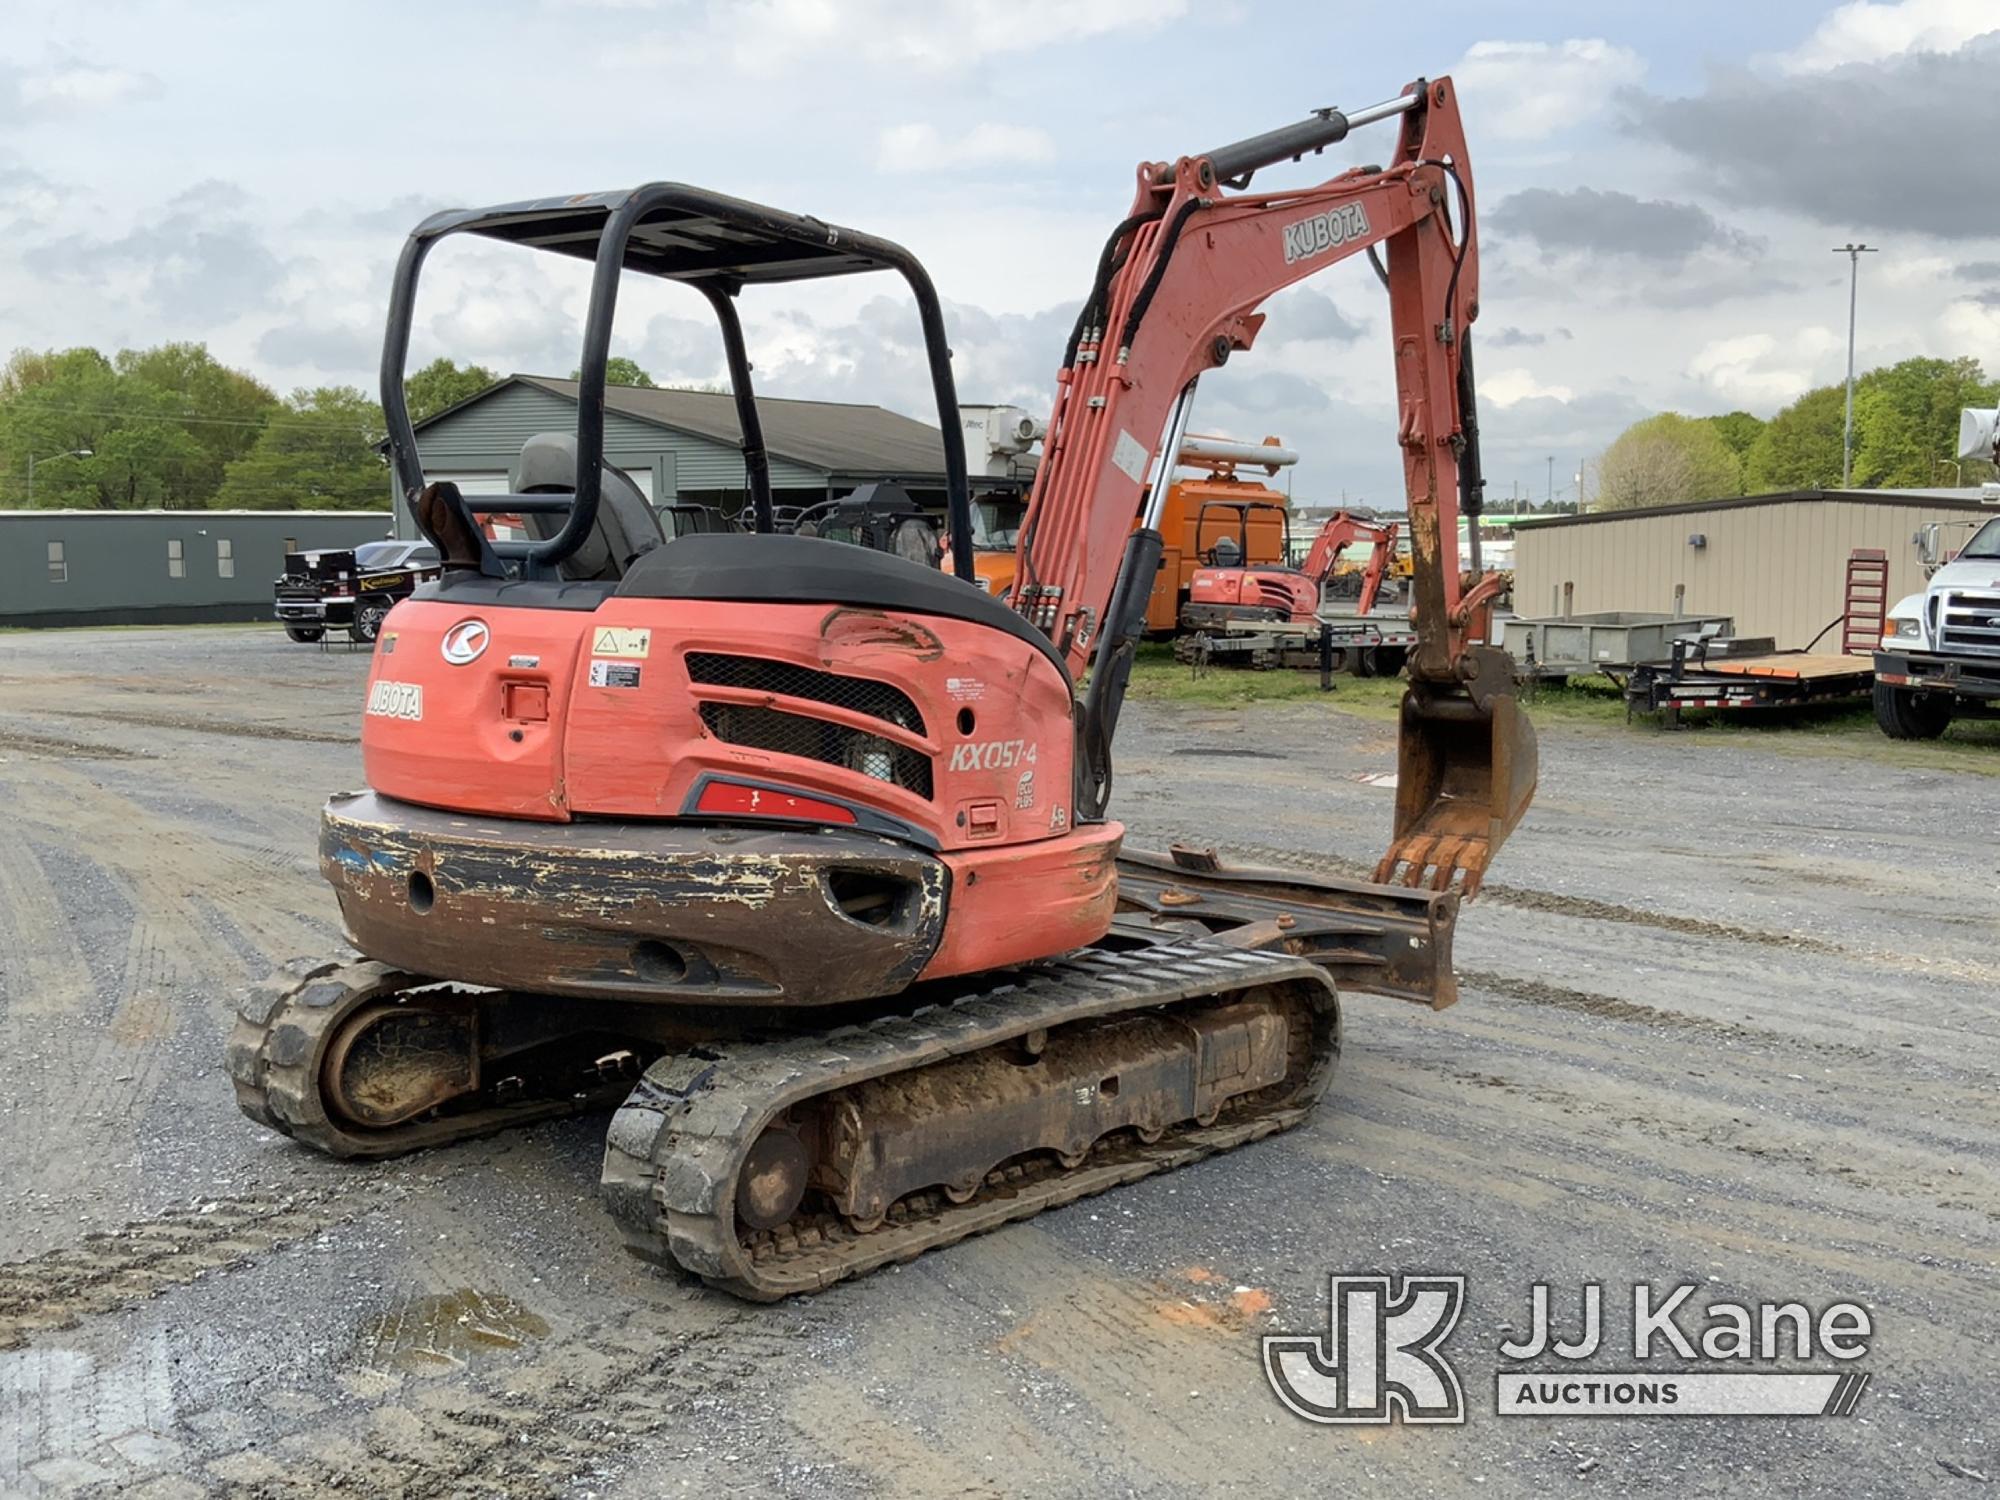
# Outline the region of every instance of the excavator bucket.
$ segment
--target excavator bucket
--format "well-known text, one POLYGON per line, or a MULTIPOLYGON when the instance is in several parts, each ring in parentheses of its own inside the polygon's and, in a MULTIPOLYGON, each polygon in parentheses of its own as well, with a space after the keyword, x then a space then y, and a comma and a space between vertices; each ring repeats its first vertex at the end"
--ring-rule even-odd
POLYGON ((1503 654, 1475 646, 1472 653, 1484 668, 1469 682, 1446 684, 1416 679, 1404 696, 1400 720, 1397 793, 1393 843, 1375 872, 1376 883, 1459 890, 1466 898, 1476 894, 1489 862, 1526 811, 1537 783, 1538 751, 1533 728, 1512 692, 1511 671, 1503 654))

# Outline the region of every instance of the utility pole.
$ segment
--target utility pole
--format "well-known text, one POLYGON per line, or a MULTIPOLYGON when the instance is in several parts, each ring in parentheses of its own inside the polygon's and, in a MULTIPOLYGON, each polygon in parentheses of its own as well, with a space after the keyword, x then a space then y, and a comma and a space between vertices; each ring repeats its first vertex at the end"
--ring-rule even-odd
POLYGON ((1554 455, 1550 455, 1547 460, 1548 468, 1548 474, 1547 485, 1548 489, 1547 500, 1552 507, 1554 499, 1553 474, 1554 455))
POLYGON ((1842 488, 1850 488, 1853 450, 1853 410, 1856 301, 1858 281, 1858 258, 1861 253, 1877 253, 1879 248, 1857 243, 1851 243, 1835 248, 1832 253, 1846 253, 1850 259, 1850 306, 1843 450, 1842 488))

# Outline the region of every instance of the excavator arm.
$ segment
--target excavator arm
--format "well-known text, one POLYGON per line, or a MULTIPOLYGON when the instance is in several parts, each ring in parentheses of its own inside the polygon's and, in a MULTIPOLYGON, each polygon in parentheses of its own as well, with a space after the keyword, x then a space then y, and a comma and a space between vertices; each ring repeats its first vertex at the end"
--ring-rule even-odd
POLYGON ((1315 536, 1301 570, 1315 587, 1321 587, 1332 574, 1342 553, 1357 540, 1368 540, 1374 550, 1364 568, 1357 613, 1365 615, 1371 612, 1393 557, 1400 530, 1400 523, 1367 521, 1340 510, 1328 519, 1315 536))
POLYGON ((1493 852, 1525 811, 1535 779, 1534 737, 1514 703, 1506 657, 1482 643, 1497 581, 1460 579, 1457 518, 1479 513, 1481 488, 1468 329, 1478 311, 1478 266, 1472 178, 1453 83, 1445 78, 1412 83, 1398 98, 1348 116, 1335 111, 1209 153, 1140 166, 1132 211, 1110 236, 1059 371, 1057 394, 1018 549, 1014 607, 1050 636, 1076 672, 1097 658, 1081 708, 1080 816, 1101 818, 1110 795, 1112 738, 1162 546, 1157 524, 1200 376, 1255 344, 1267 297, 1355 254, 1384 250, 1402 452, 1414 559, 1412 610, 1418 635, 1402 717, 1396 836, 1377 878, 1474 891, 1493 852), (1250 192, 1257 170, 1325 148, 1361 124, 1397 118, 1401 136, 1388 166, 1355 168, 1314 187, 1250 192))

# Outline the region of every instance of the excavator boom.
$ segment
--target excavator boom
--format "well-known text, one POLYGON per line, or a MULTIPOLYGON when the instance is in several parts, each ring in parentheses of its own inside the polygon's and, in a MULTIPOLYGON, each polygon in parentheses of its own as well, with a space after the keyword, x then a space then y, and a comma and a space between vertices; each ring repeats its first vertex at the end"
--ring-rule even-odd
POLYGON ((1514 706, 1505 655, 1484 644, 1496 580, 1461 581, 1457 519, 1479 514, 1482 496, 1469 338, 1480 291, 1471 168, 1450 78, 1413 82, 1398 98, 1346 116, 1336 110, 1220 150, 1140 167, 1132 213, 1113 231, 1063 359, 1047 440, 1021 532, 1013 606, 1051 637, 1076 672, 1097 658, 1083 710, 1081 814, 1100 817, 1110 794, 1110 744, 1160 549, 1156 522, 1201 376, 1254 344, 1266 316, 1257 309, 1270 295, 1355 254, 1385 251, 1399 415, 1413 558, 1412 615, 1418 635, 1402 717, 1396 831, 1377 878, 1474 892, 1493 853, 1525 811, 1535 780, 1533 733, 1514 706), (1249 192, 1256 172, 1341 140, 1353 125, 1398 117, 1402 135, 1388 166, 1357 168, 1306 189, 1249 192))

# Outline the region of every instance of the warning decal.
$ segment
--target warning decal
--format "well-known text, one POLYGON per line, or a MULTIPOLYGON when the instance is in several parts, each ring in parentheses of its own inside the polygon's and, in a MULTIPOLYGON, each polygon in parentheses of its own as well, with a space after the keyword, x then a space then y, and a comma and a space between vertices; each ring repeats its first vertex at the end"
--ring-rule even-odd
POLYGON ((590 655, 594 657, 641 659, 649 657, 651 629, 606 626, 594 628, 590 655))

